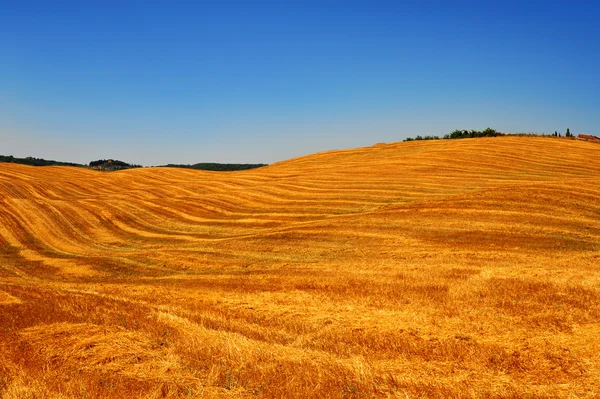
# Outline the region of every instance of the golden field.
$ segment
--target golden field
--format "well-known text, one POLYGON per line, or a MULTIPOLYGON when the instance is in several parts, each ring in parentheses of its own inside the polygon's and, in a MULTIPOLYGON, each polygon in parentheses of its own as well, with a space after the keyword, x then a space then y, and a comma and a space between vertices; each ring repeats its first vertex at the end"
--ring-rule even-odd
POLYGON ((600 396, 600 144, 555 138, 504 137, 400 143, 316 154, 242 172, 207 172, 179 169, 148 168, 105 173, 84 169, 0 164, 0 398, 157 398, 161 397, 284 398, 588 398, 600 396))

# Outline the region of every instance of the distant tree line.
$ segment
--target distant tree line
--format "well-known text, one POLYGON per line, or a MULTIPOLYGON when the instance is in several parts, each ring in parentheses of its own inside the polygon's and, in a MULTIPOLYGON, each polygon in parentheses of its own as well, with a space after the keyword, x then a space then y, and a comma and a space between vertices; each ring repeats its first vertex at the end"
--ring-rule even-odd
MULTIPOLYGON (((571 133, 569 128, 567 128, 565 135, 565 137, 573 137, 575 136, 571 133)), ((562 137, 560 133, 556 131, 555 131, 553 135, 556 137, 562 137)))
POLYGON ((423 136, 417 135, 415 138, 409 137, 404 140, 405 142, 409 141, 420 140, 440 140, 440 137, 438 136, 430 136, 432 135, 423 136))
MULTIPOLYGON (((418 140, 429 140, 452 139, 474 138, 485 137, 514 136, 547 136, 546 134, 528 133, 503 133, 489 127, 481 131, 475 130, 455 130, 447 134, 440 138, 439 136, 416 136, 415 138, 409 137, 403 140, 406 142, 418 140)), ((568 127, 564 137, 574 138, 575 136, 571 133, 568 127)), ((556 131, 549 136, 563 137, 556 131)))
POLYGON ((488 127, 482 131, 474 130, 455 130, 445 135, 441 138, 438 136, 417 136, 414 138, 409 137, 403 141, 424 140, 454 139, 470 138, 485 137, 491 137, 504 136, 505 134, 488 127))
MULTIPOLYGON (((118 160, 104 159, 93 161, 86 165, 68 162, 63 162, 32 157, 18 158, 11 155, 9 156, 0 155, 0 162, 20 164, 35 166, 63 166, 86 167, 103 171, 112 171, 143 167, 140 165, 132 164, 118 160)), ((174 164, 163 165, 159 167, 168 167, 215 171, 228 171, 247 170, 267 166, 267 164, 234 164, 212 163, 198 163, 192 165, 174 164)))
POLYGON ((211 163, 199 163, 191 165, 177 164, 172 164, 162 165, 159 167, 167 167, 180 168, 201 170, 216 171, 232 171, 245 170, 257 168, 267 166, 267 164, 233 164, 211 163))
POLYGON ((125 169, 138 168, 143 167, 140 165, 130 164, 119 160, 105 159, 89 162, 89 166, 96 169, 110 171, 121 170, 125 169))
POLYGON ((33 166, 66 166, 83 167, 85 166, 77 163, 63 162, 51 160, 47 160, 40 158, 29 157, 23 158, 18 158, 11 155, 9 156, 0 155, 0 162, 12 163, 33 166))

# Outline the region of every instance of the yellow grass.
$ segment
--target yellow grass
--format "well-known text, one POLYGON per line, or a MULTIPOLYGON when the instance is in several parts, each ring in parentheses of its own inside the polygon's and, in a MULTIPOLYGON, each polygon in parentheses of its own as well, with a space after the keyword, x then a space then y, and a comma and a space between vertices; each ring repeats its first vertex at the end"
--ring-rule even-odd
POLYGON ((182 397, 349 398, 583 398, 600 396, 600 146, 592 143, 557 139, 507 137, 401 143, 317 154, 243 172, 223 173, 158 168, 106 173, 63 167, 38 168, 0 163, 0 398, 178 398, 182 397))

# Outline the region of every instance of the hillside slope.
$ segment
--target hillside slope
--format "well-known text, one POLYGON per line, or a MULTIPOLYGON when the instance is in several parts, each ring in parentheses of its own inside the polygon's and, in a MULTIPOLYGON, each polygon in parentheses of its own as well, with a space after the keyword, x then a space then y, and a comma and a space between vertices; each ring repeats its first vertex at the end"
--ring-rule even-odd
POLYGON ((496 138, 410 142, 315 154, 258 169, 224 174, 183 169, 147 168, 100 174, 84 169, 0 164, 0 390, 6 398, 33 397, 117 397, 219 397, 593 397, 600 392, 600 322, 600 146, 582 141, 541 138, 504 137, 496 138))

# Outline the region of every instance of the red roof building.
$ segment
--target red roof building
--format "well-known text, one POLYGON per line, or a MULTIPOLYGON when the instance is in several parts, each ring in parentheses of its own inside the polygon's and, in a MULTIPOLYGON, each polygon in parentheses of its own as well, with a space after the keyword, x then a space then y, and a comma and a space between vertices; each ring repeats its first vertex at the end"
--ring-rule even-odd
POLYGON ((597 137, 592 135, 582 134, 578 134, 578 138, 581 139, 591 141, 596 141, 600 142, 600 138, 597 137))

